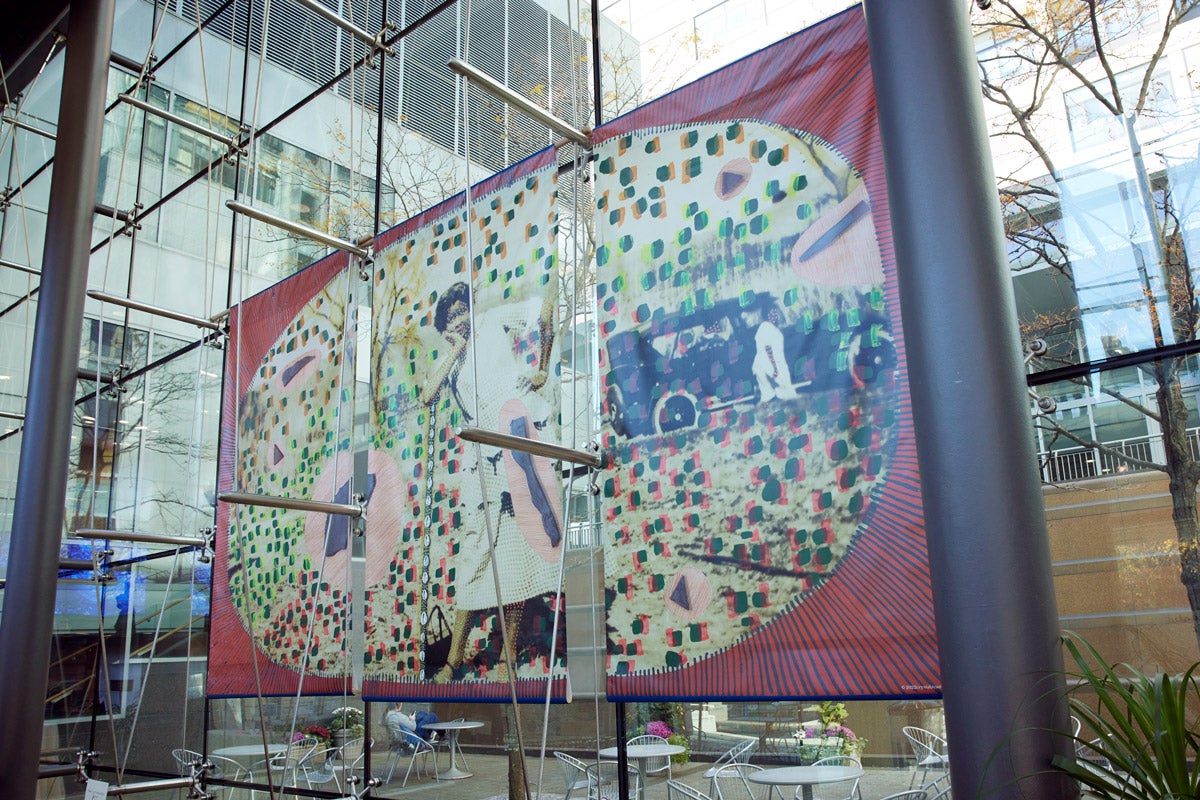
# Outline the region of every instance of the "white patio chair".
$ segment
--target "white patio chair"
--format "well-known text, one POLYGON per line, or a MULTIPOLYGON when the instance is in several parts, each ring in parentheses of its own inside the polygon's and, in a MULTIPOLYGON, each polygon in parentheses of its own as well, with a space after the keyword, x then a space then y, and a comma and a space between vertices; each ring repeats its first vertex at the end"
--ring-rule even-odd
POLYGON ((203 754, 183 748, 172 749, 172 756, 175 762, 180 776, 185 777, 192 775, 194 765, 199 762, 203 762, 203 754))
POLYGON ((308 762, 317 750, 319 742, 314 738, 303 738, 290 743, 285 750, 264 761, 258 762, 254 768, 265 770, 272 776, 271 783, 278 786, 298 786, 304 772, 308 767, 308 762))
POLYGON ((950 780, 950 774, 947 772, 941 776, 934 780, 926 789, 928 800, 952 800, 952 788, 950 780))
POLYGON ((307 758, 302 760, 299 769, 308 788, 312 789, 333 781, 339 793, 341 788, 338 780, 337 763, 339 748, 331 747, 316 750, 307 758))
MULTIPOLYGON (((339 748, 336 756, 333 760, 336 773, 339 791, 343 790, 347 785, 347 778, 355 772, 360 769, 365 757, 365 751, 367 744, 367 738, 361 737, 347 742, 339 748)), ((371 743, 373 747, 373 739, 371 743)))
MULTIPOLYGON (((586 766, 588 800, 621 800, 619 788, 619 764, 614 761, 602 761, 586 766)), ((640 798, 640 774, 634 765, 627 765, 630 798, 640 798)))
POLYGON ((569 800, 573 791, 578 788, 586 790, 589 784, 587 773, 587 764, 578 758, 556 750, 553 754, 559 763, 562 773, 565 786, 565 792, 563 800, 569 800))
POLYGON ((749 763, 751 755, 758 747, 758 739, 748 739, 734 745, 719 757, 709 769, 705 771, 703 777, 711 779, 718 769, 727 764, 736 762, 743 763, 749 763))
POLYGON ((1101 768, 1106 769, 1111 768, 1111 761, 1098 749, 1103 745, 1103 740, 1098 737, 1086 742, 1077 742, 1075 750, 1075 755, 1078 760, 1089 762, 1101 768))
MULTIPOLYGON (((209 778, 226 778, 248 782, 253 781, 253 773, 250 769, 234 759, 219 756, 209 755, 206 760, 213 764, 213 768, 207 773, 209 778)), ((172 750, 172 755, 182 777, 188 777, 192 775, 194 766, 205 761, 205 757, 199 752, 180 748, 172 750)), ((235 791, 234 787, 226 787, 208 786, 207 790, 216 797, 223 797, 222 791, 230 795, 235 791)))
MULTIPOLYGON (((672 777, 671 766, 671 760, 669 756, 643 759, 645 776, 666 772, 668 780, 672 777)), ((628 739, 627 746, 641 745, 670 744, 666 738, 654 735, 641 735, 628 739)))
POLYGON ((674 779, 668 779, 666 783, 667 787, 667 800, 713 800, 708 795, 697 789, 674 779))
POLYGON ((948 746, 947 741, 927 730, 914 726, 906 726, 902 729, 912 748, 916 761, 914 772, 910 780, 910 789, 916 788, 927 789, 933 781, 927 779, 931 772, 945 773, 949 766, 948 746), (921 770, 919 783, 917 770, 921 770))
POLYGON ((914 790, 907 790, 888 795, 879 800, 926 800, 927 794, 924 789, 918 789, 914 790))
POLYGON ((435 781, 439 776, 437 754, 436 750, 430 742, 409 731, 405 731, 402 743, 393 743, 393 748, 395 752, 385 783, 390 782, 397 763, 401 755, 407 751, 410 755, 409 763, 401 786, 406 786, 409 778, 413 773, 415 767, 419 772, 423 770, 425 775, 429 775, 429 760, 432 755, 435 781), (417 760, 421 760, 421 768, 417 768, 417 760))
MULTIPOLYGON (((714 800, 758 800, 763 793, 762 789, 752 784, 747 777, 749 773, 761 771, 764 767, 740 762, 734 762, 720 767, 711 778, 710 789, 709 793, 714 800)), ((775 789, 770 796, 783 797, 777 786, 771 788, 775 789)))
MULTIPOLYGON (((855 778, 848 790, 843 793, 841 789, 844 782, 833 783, 814 786, 814 797, 818 800, 863 800, 860 785, 860 779, 855 778)), ((823 757, 813 762, 812 766, 843 766, 861 769, 861 762, 855 758, 843 755, 823 757)), ((795 793, 796 800, 800 800, 803 790, 798 786, 795 793)))

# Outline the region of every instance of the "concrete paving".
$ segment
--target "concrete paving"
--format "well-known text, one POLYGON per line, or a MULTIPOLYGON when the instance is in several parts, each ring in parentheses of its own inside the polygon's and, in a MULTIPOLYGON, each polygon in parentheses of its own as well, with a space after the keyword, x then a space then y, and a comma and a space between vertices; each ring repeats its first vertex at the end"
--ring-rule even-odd
MULTIPOLYGON (((466 753, 467 768, 473 773, 472 777, 453 781, 436 781, 430 776, 418 775, 409 778, 407 786, 401 785, 408 762, 407 756, 402 756, 391 782, 375 790, 372 794, 376 797, 449 800, 509 800, 508 783, 508 761, 506 756, 487 753, 466 753)), ((869 768, 860 782, 862 800, 876 800, 909 788, 912 770, 895 768, 869 768)), ((541 800, 563 800, 565 787, 563 774, 556 759, 548 752, 541 774, 541 800)), ((711 766, 710 762, 694 761, 687 764, 673 766, 673 777, 708 794, 710 781, 703 774, 711 766)), ((850 789, 850 785, 843 783, 816 787, 814 800, 843 800, 850 789)), ((651 776, 646 786, 646 800, 667 800, 666 776, 651 776)), ((526 761, 531 795, 538 799, 539 759, 531 755, 526 761)), ((586 792, 577 789, 571 796, 572 800, 585 800, 586 792)), ((391 756, 382 752, 379 757, 388 756, 380 765, 385 773, 391 756)), ((786 792, 783 800, 792 800, 792 795, 786 792)), ((446 756, 442 754, 440 764, 445 765, 446 756)), ((576 753, 584 761, 590 760, 576 753)))

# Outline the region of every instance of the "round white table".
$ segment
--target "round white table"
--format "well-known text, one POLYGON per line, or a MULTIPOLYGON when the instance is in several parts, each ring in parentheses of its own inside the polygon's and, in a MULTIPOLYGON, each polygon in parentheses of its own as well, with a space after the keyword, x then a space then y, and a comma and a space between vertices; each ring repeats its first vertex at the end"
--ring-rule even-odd
MULTIPOLYGON (((684 752, 685 748, 679 745, 667 744, 640 744, 638 745, 627 745, 626 750, 627 757, 636 761, 636 767, 639 773, 638 800, 644 800, 646 787, 646 777, 645 762, 651 758, 662 757, 667 757, 684 752)), ((613 746, 600 750, 598 754, 600 758, 614 760, 618 758, 618 746, 613 746)))
POLYGON ((428 723, 423 726, 427 730, 443 732, 446 736, 450 755, 450 765, 448 770, 438 773, 438 778, 454 780, 471 777, 473 773, 460 769, 457 764, 457 755, 459 750, 458 741, 459 734, 462 730, 473 729, 483 727, 484 723, 479 721, 454 720, 444 722, 428 723))
MULTIPOLYGON (((260 744, 239 745, 224 747, 211 751, 211 755, 235 759, 255 757, 264 757, 264 746, 260 744)), ((277 754, 286 750, 287 745, 280 743, 269 743, 266 747, 266 757, 277 754)))
POLYGON ((746 777, 750 782, 769 786, 801 786, 803 800, 813 800, 813 785, 858 779, 865 773, 861 767, 822 765, 820 766, 797 766, 776 768, 747 772, 746 777))

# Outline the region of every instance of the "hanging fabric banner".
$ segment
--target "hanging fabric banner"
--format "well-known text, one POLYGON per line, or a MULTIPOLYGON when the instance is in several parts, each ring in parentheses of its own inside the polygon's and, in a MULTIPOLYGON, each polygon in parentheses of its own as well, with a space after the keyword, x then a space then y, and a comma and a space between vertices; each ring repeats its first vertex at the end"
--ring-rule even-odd
POLYGON ((611 700, 927 697, 940 693, 933 614, 882 158, 862 11, 857 7, 714 73, 596 130, 597 283, 603 411, 608 672, 607 689, 611 700))
MULTIPOLYGON (((556 167, 553 150, 547 150, 471 188, 469 226, 462 194, 379 236, 375 266, 371 357, 373 454, 393 465, 377 489, 403 500, 404 514, 386 533, 395 558, 377 575, 368 575, 364 698, 506 700, 510 698, 502 647, 505 635, 513 650, 518 698, 544 701, 549 678, 556 698, 565 697, 565 623, 558 584, 564 537, 561 482, 548 459, 469 443, 456 433, 463 426, 557 442, 560 431, 557 328, 558 302, 556 167), (493 576, 491 537, 500 581, 493 576)), ((370 519, 368 537, 380 534, 370 519)))
MULTIPOLYGON (((281 498, 350 503, 354 463, 351 448, 355 286, 360 283, 345 254, 333 254, 236 306, 230 314, 217 490, 255 493, 281 498)), ((339 694, 348 689, 353 656, 349 634, 351 546, 355 523, 344 516, 223 503, 218 504, 208 679, 209 696, 304 694, 339 694)), ((388 499, 367 491, 367 509, 385 517, 388 499)))

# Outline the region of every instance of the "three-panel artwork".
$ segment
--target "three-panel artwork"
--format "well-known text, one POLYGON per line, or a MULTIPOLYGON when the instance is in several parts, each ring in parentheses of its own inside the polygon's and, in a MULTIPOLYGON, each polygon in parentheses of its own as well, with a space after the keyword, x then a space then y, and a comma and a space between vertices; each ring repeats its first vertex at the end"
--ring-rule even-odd
MULTIPOLYGON (((606 124, 594 132, 589 175, 593 205, 584 270, 595 287, 588 316, 596 327, 597 418, 582 435, 598 442, 607 695, 613 700, 930 697, 940 692, 931 593, 881 150, 862 11, 854 8, 606 124)), ((346 255, 332 255, 239 305, 231 318, 219 488, 293 498, 364 504, 364 519, 266 507, 220 505, 208 691, 211 696, 342 693, 354 683, 365 699, 508 700, 510 676, 522 701, 569 700, 563 561, 572 521, 564 503, 565 463, 466 441, 459 433, 469 427, 555 443, 580 439, 564 422, 563 335, 576 321, 559 257, 558 162, 549 148, 377 237, 365 282, 346 255)))

